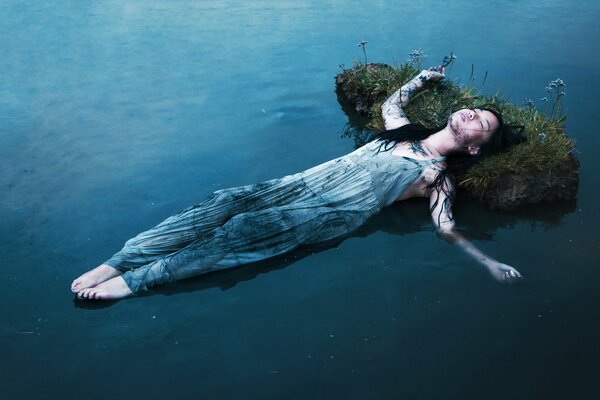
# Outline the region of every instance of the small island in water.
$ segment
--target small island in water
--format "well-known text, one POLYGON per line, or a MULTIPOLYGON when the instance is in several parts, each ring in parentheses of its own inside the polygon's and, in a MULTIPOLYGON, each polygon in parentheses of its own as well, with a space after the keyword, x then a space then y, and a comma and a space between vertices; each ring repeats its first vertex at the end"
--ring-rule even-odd
MULTIPOLYGON (((410 121, 431 127, 445 125, 449 114, 461 108, 477 108, 487 104, 494 104, 501 110, 505 121, 523 125, 527 141, 504 152, 487 157, 468 171, 465 175, 456 177, 459 188, 482 203, 494 209, 511 210, 525 204, 575 199, 579 182, 579 162, 573 155, 574 141, 565 134, 564 123, 566 116, 561 114, 561 101, 564 94, 564 83, 559 79, 550 82, 546 89, 547 97, 542 98, 543 109, 539 111, 530 99, 520 106, 514 105, 497 95, 487 96, 476 94, 476 89, 457 84, 448 79, 435 84, 428 83, 410 102, 404 109, 410 121)), ((400 66, 356 62, 352 68, 346 69, 336 76, 336 87, 339 101, 348 109, 348 105, 363 117, 363 122, 352 124, 348 128, 359 147, 370 138, 369 132, 384 131, 383 120, 381 116, 381 104, 392 94, 421 71, 419 59, 412 58, 400 66)), ((447 60, 454 61, 452 54, 447 60)))

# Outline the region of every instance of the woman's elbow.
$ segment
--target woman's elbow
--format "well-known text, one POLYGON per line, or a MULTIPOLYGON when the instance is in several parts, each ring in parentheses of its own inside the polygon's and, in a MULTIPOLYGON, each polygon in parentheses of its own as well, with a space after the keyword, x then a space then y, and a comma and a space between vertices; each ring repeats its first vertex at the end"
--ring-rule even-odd
POLYGON ((448 239, 453 238, 455 233, 454 228, 454 224, 451 222, 447 222, 445 223, 440 223, 437 227, 436 232, 441 236, 448 239))

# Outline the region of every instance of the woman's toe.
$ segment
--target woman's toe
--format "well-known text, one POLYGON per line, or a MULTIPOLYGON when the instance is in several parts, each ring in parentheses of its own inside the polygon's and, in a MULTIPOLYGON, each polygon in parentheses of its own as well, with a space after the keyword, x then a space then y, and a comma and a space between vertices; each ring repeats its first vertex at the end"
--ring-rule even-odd
POLYGON ((78 292, 79 290, 80 283, 79 279, 75 279, 77 280, 74 280, 71 286, 71 290, 74 292, 78 292))

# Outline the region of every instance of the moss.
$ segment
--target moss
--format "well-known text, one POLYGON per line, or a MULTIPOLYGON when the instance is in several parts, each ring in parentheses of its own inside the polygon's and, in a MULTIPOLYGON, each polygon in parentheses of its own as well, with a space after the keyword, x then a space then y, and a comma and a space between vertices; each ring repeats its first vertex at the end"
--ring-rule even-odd
MULTIPOLYGON (((482 191, 498 177, 511 174, 518 175, 551 171, 567 162, 575 142, 565 134, 564 125, 565 117, 552 117, 531 105, 517 106, 510 103, 498 94, 491 96, 476 95, 475 89, 460 86, 447 79, 439 83, 428 83, 420 92, 416 94, 404 110, 411 122, 433 127, 445 125, 448 117, 452 112, 462 108, 476 108, 486 104, 494 104, 500 109, 506 122, 513 122, 524 126, 527 142, 513 147, 505 152, 488 157, 472 168, 466 175, 459 177, 459 185, 464 188, 482 191)), ((381 103, 421 71, 408 63, 398 66, 390 66, 383 64, 357 64, 351 69, 346 70, 337 77, 338 84, 343 84, 345 94, 356 105, 358 99, 361 105, 356 108, 369 116, 370 120, 367 126, 376 131, 385 130, 381 116, 381 103)))

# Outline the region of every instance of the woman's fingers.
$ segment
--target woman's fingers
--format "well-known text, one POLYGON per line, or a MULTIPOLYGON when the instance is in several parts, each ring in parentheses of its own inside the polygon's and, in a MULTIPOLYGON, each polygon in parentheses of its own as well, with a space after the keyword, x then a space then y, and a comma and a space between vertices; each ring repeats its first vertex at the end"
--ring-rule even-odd
POLYGON ((522 276, 516 269, 512 268, 508 272, 508 276, 509 276, 511 280, 517 280, 522 278, 522 276))
POLYGON ((429 71, 433 71, 438 72, 443 74, 445 70, 445 67, 441 66, 433 66, 428 69, 429 71))
POLYGON ((441 80, 441 79, 445 78, 445 68, 441 66, 434 67, 432 66, 426 71, 427 73, 426 75, 428 80, 437 81, 441 80))
POLYGON ((505 282, 513 282, 522 279, 522 275, 515 269, 511 267, 504 264, 501 264, 497 270, 498 272, 498 277, 500 281, 505 282))

